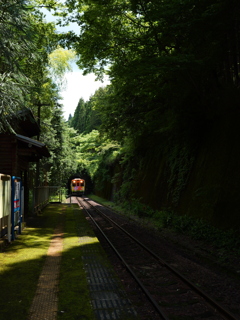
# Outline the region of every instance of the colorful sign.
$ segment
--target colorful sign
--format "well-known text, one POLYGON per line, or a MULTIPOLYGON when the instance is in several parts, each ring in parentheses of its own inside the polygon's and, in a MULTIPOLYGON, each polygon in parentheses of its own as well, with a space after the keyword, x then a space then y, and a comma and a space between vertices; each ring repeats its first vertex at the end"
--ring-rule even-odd
POLYGON ((21 211, 21 178, 20 178, 13 176, 12 179, 12 213, 11 217, 12 229, 12 240, 16 239, 15 238, 15 228, 18 227, 18 233, 21 233, 21 218, 22 220, 21 211))
POLYGON ((82 189, 82 187, 80 186, 74 186, 73 189, 74 187, 74 191, 81 191, 82 189))
POLYGON ((10 175, 0 174, 0 235, 1 237, 7 234, 8 235, 8 239, 10 242, 11 238, 11 179, 10 175))

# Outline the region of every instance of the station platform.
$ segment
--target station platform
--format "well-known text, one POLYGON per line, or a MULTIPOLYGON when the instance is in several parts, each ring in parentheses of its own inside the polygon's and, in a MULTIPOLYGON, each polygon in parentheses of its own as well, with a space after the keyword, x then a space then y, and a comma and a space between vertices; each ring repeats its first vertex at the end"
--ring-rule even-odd
MULTIPOLYGON (((87 287, 86 292, 79 293, 79 302, 82 295, 88 295, 89 305, 92 310, 91 316, 82 315, 72 318, 63 310, 59 310, 58 301, 59 284, 61 281, 61 264, 64 263, 64 239, 70 235, 66 233, 64 224, 56 226, 48 251, 43 269, 38 281, 37 290, 28 315, 28 320, 47 320, 68 319, 73 320, 77 319, 94 320, 134 320, 139 319, 137 314, 126 293, 123 288, 120 280, 117 276, 102 247, 98 240, 94 235, 91 225, 85 219, 86 223, 81 223, 78 217, 84 215, 78 206, 71 199, 71 203, 61 204, 51 204, 52 209, 61 207, 62 214, 67 210, 67 215, 71 214, 73 217, 77 217, 76 222, 76 235, 78 239, 78 243, 74 250, 79 248, 81 255, 82 265, 86 279, 87 287)), ((74 273, 73 267, 70 272, 74 273)))

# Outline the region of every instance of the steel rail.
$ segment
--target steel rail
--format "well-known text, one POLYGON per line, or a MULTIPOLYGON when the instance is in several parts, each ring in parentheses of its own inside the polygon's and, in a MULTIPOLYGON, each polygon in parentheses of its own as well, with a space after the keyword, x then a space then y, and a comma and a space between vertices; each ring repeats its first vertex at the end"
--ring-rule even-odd
MULTIPOLYGON (((92 221, 101 233, 105 239, 117 255, 124 265, 131 275, 133 277, 140 287, 151 303, 162 318, 164 320, 170 320, 162 309, 151 295, 150 293, 137 276, 128 264, 109 239, 101 228, 94 219, 86 207, 82 202, 81 204, 78 198, 77 199, 77 200, 83 207, 92 221)), ((85 200, 88 204, 92 206, 89 202, 85 200)))
POLYGON ((87 202, 97 211, 105 218, 112 223, 132 239, 153 256, 156 260, 160 262, 161 265, 166 267, 167 269, 173 273, 196 292, 203 298, 206 300, 211 307, 217 309, 219 313, 221 313, 224 318, 228 320, 238 320, 234 315, 220 305, 215 300, 189 280, 166 262, 156 254, 150 249, 133 236, 114 221, 105 214, 102 212, 97 208, 96 208, 84 198, 86 202, 87 202))

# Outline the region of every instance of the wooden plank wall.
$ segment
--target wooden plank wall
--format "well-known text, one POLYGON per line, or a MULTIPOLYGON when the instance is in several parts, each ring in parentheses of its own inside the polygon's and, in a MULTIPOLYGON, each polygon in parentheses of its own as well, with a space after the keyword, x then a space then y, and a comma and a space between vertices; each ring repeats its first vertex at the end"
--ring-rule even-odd
POLYGON ((0 172, 3 174, 13 175, 17 175, 17 143, 16 139, 13 135, 5 134, 1 134, 0 137, 0 172))

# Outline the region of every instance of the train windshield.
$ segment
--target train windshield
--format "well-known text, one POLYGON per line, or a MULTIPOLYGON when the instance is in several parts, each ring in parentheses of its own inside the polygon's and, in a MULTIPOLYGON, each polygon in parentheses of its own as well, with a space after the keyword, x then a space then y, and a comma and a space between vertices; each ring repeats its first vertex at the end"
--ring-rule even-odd
POLYGON ((71 182, 72 193, 73 192, 84 192, 85 188, 85 180, 81 179, 73 179, 71 182))

